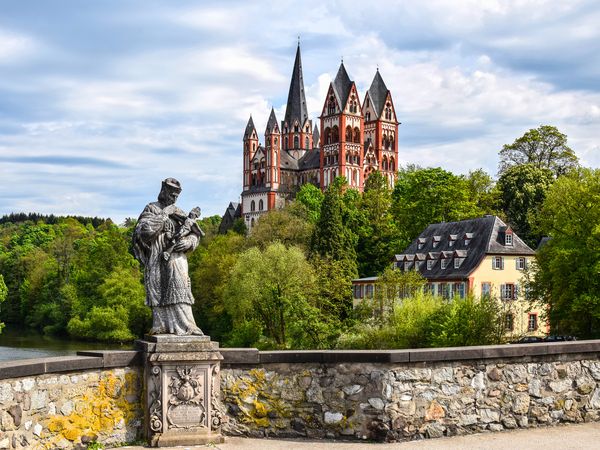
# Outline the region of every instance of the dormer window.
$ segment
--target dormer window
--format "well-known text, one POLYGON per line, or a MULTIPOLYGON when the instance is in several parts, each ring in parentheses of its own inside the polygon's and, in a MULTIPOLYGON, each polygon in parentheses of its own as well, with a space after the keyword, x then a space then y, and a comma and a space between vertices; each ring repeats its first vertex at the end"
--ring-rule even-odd
POLYGON ((433 267, 435 263, 435 260, 431 259, 429 260, 427 260, 427 270, 432 270, 433 267))
POLYGON ((433 248, 435 248, 439 245, 441 238, 441 236, 433 236, 433 243, 432 241, 433 248))
POLYGON ((424 247, 426 242, 426 238, 418 238, 417 244, 417 248, 420 250, 424 247))
POLYGON ((449 248, 450 247, 453 247, 454 245, 454 241, 450 240, 448 243, 449 248))
POLYGON ((407 262, 404 262, 404 270, 407 271, 408 271, 410 266, 410 262, 409 261, 405 261, 407 262))
POLYGON ((441 269, 446 269, 447 265, 448 267, 449 260, 447 259, 441 259, 441 269))
POLYGON ((474 234, 472 233, 465 233, 464 238, 464 245, 467 246, 469 245, 472 239, 474 234))
POLYGON ((512 246, 513 244, 513 234, 510 232, 506 232, 505 235, 505 246, 512 246))

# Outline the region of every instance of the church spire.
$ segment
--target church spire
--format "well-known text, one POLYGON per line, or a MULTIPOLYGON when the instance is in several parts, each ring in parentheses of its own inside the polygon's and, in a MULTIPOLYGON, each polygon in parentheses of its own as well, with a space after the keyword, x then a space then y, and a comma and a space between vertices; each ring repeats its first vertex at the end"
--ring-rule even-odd
POLYGON ((297 121, 301 127, 308 118, 308 116, 304 88, 302 68, 299 42, 298 44, 289 91, 284 121, 291 127, 297 119, 297 121))

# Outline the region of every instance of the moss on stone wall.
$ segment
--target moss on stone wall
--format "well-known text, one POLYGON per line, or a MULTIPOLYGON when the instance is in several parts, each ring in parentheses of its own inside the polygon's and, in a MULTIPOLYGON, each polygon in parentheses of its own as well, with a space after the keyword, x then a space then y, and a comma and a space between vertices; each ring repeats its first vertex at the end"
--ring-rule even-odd
POLYGON ((129 372, 120 377, 115 376, 114 372, 106 372, 100 377, 97 388, 89 388, 81 396, 71 399, 72 405, 72 412, 67 415, 53 415, 46 421, 47 430, 55 436, 45 443, 47 448, 52 448, 55 444, 63 439, 73 442, 84 440, 96 440, 100 433, 109 433, 115 429, 121 429, 135 419, 139 419, 141 408, 139 403, 141 383, 137 372, 129 372))

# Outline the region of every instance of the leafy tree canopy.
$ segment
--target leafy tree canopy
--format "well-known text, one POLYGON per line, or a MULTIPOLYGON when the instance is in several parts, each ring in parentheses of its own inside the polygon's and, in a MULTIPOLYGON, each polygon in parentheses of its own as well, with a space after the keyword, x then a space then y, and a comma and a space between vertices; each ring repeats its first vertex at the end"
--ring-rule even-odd
POLYGON ((534 219, 539 216, 539 210, 548 190, 554 181, 553 175, 550 169, 538 167, 531 164, 524 164, 511 167, 503 173, 498 181, 498 188, 501 194, 500 205, 508 221, 520 237, 531 246, 535 246, 541 234, 534 231, 534 219))
POLYGON ((578 166, 578 159, 574 152, 567 144, 567 136, 559 131, 555 126, 543 125, 535 129, 531 129, 522 136, 516 139, 512 144, 503 146, 499 153, 500 157, 499 170, 500 175, 515 166, 527 164, 539 169, 549 169, 555 177, 561 175, 578 166))
POLYGON ((398 229, 402 234, 402 239, 405 247, 425 229, 431 223, 456 221, 481 216, 482 212, 471 197, 468 182, 463 178, 440 168, 421 168, 412 166, 400 169, 392 196, 392 212, 398 229))
POLYGON ((600 169, 579 169, 559 178, 549 189, 539 214, 540 225, 548 232, 550 239, 540 250, 537 255, 537 266, 532 270, 527 288, 531 298, 545 306, 549 305, 549 317, 552 334, 571 334, 583 338, 600 338, 600 169))

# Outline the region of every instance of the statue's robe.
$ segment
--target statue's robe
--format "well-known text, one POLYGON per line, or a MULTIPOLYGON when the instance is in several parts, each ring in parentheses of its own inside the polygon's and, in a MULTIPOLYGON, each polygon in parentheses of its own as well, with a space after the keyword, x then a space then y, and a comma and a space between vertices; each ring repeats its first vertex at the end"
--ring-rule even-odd
MULTIPOLYGON (((150 334, 202 334, 201 330, 196 326, 191 307, 194 302, 188 270, 188 263, 186 253, 169 251, 173 245, 166 230, 171 226, 173 237, 179 230, 182 224, 171 217, 185 217, 185 213, 173 205, 163 209, 159 202, 154 202, 147 205, 139 217, 134 233, 133 241, 135 255, 144 266, 144 281, 146 292, 146 304, 152 308, 153 314, 153 325, 150 334)), ((199 236, 193 227, 189 235, 180 238, 187 242, 190 247, 187 251, 193 251, 199 243, 199 236)))

